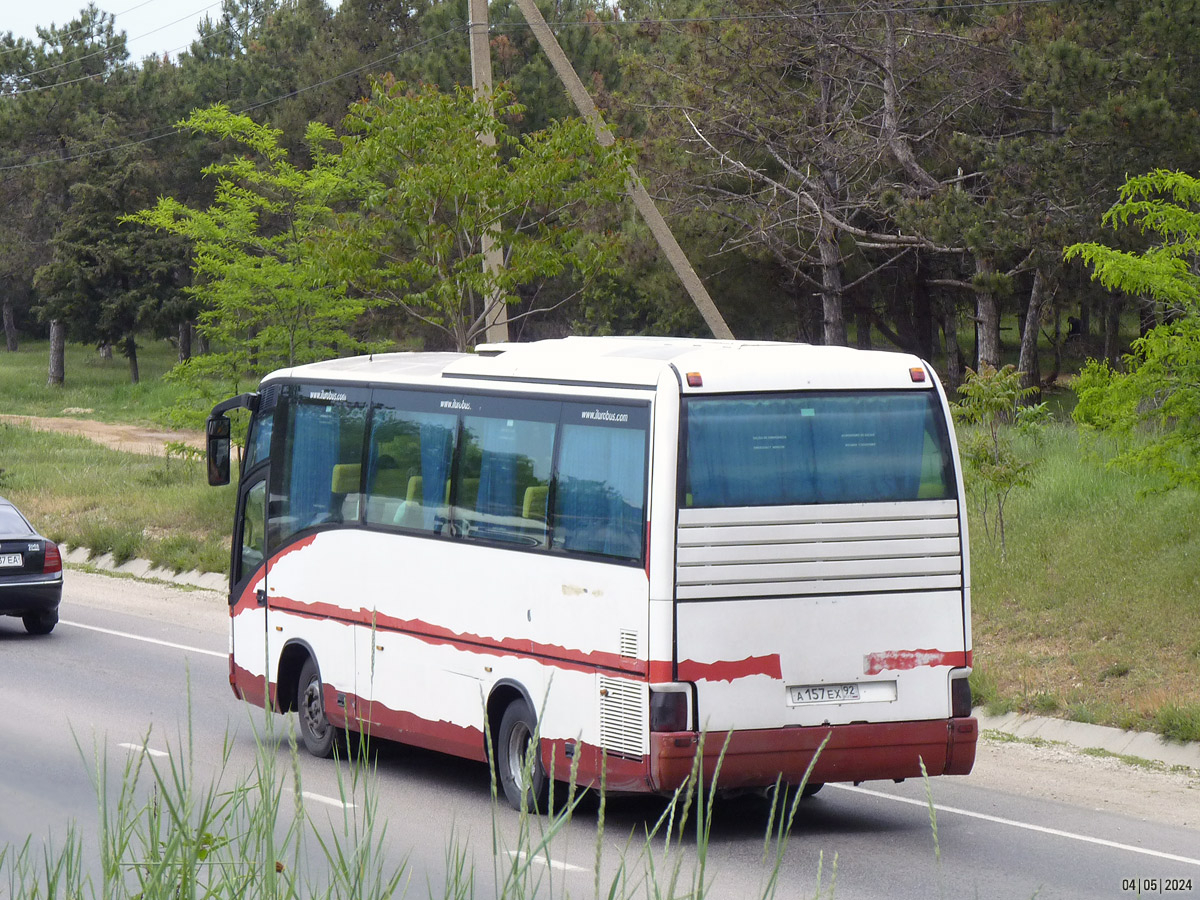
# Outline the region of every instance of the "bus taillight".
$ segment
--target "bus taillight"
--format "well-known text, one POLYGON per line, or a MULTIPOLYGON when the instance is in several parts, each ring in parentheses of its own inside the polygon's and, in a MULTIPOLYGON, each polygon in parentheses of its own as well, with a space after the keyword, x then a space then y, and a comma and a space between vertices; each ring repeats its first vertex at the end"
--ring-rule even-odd
POLYGON ((650 732, 678 732, 688 730, 688 694, 682 691, 658 691, 650 689, 650 732))
POLYGON ((951 716, 957 718, 971 717, 972 712, 972 695, 967 673, 963 669, 963 674, 956 677, 952 674, 951 681, 951 716))

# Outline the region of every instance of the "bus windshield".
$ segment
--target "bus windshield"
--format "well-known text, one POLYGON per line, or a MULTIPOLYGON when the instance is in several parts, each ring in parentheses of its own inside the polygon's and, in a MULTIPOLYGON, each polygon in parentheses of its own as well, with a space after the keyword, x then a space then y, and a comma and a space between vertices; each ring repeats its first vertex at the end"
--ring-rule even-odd
POLYGON ((687 398, 681 506, 698 508, 939 500, 955 497, 956 489, 948 432, 935 391, 830 391, 764 395, 695 397, 687 398))

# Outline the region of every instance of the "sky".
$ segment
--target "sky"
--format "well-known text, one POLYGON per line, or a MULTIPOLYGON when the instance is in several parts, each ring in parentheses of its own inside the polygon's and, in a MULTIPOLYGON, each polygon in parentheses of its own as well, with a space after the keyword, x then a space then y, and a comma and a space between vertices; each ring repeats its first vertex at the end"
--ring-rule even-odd
MULTIPOLYGON (((115 30, 125 30, 130 58, 136 61, 152 53, 158 55, 168 51, 172 56, 188 48, 197 35, 197 25, 206 15, 216 22, 221 16, 221 0, 95 0, 97 7, 115 16, 115 30)), ((0 33, 11 31, 17 36, 36 39, 36 26, 61 25, 75 19, 88 0, 0 0, 0 33)))

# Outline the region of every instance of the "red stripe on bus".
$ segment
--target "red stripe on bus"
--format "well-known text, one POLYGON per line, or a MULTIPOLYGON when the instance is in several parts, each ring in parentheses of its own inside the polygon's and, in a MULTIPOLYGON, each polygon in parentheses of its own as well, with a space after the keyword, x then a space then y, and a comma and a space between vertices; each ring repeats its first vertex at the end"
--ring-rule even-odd
MULTIPOLYGON (((231 608, 231 616, 235 616, 240 612, 258 607, 256 592, 261 585, 268 567, 262 567, 254 578, 248 583, 231 608)), ((271 557, 267 565, 274 566, 281 559, 312 544, 318 535, 313 533, 287 546, 271 557)))
POLYGON ((703 663, 692 660, 682 660, 679 664, 679 681, 730 681, 756 675, 765 675, 777 680, 782 680, 781 663, 779 653, 763 656, 754 656, 741 660, 725 660, 708 663, 703 663))
POLYGON ((970 664, 968 653, 961 651, 943 651, 934 649, 880 651, 868 654, 864 658, 864 673, 868 675, 876 675, 888 670, 892 671, 909 670, 921 667, 936 667, 941 666, 962 667, 970 664))
POLYGON ((327 603, 306 603, 283 597, 272 597, 269 604, 273 610, 319 619, 332 619, 341 623, 373 627, 384 633, 395 632, 435 645, 465 645, 464 649, 487 655, 537 659, 566 670, 588 672, 601 668, 622 671, 645 677, 647 662, 604 651, 582 651, 555 645, 538 643, 527 639, 492 637, 468 633, 461 633, 417 619, 405 619, 372 613, 364 608, 354 611, 327 603))

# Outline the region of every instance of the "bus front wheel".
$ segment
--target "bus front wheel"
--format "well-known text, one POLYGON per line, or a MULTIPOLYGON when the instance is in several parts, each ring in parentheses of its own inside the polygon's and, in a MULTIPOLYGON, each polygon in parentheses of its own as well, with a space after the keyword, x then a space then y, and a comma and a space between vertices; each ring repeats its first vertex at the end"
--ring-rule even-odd
POLYGON ((535 719, 526 701, 519 699, 509 704, 502 717, 498 733, 497 764, 499 779, 507 800, 514 809, 520 810, 522 806, 529 811, 544 810, 548 795, 548 778, 542 766, 535 739, 535 719))
POLYGON ((312 755, 319 758, 327 758, 332 755, 335 731, 325 714, 321 681, 318 667, 314 659, 310 656, 302 667, 298 681, 297 698, 297 707, 301 739, 307 751, 312 755))

